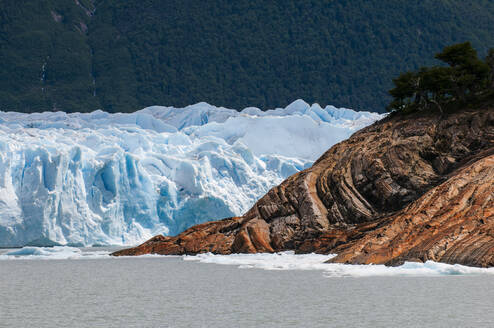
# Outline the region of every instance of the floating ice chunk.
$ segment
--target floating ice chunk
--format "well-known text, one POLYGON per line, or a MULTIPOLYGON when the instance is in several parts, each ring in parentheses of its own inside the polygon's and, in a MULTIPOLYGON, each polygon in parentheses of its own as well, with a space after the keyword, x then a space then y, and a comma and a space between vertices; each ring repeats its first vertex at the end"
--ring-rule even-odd
POLYGON ((25 259, 34 260, 55 260, 78 259, 84 259, 109 258, 109 252, 104 250, 97 250, 83 251, 80 249, 75 247, 59 246, 53 247, 24 247, 20 249, 10 251, 4 254, 0 255, 0 260, 27 260, 25 259))
POLYGON ((240 268, 252 268, 268 270, 324 270, 328 265, 323 263, 335 255, 306 254, 296 255, 292 252, 281 252, 279 253, 240 254, 222 255, 215 255, 210 253, 200 254, 193 256, 183 256, 183 261, 197 261, 203 263, 209 263, 227 265, 234 265, 240 268))

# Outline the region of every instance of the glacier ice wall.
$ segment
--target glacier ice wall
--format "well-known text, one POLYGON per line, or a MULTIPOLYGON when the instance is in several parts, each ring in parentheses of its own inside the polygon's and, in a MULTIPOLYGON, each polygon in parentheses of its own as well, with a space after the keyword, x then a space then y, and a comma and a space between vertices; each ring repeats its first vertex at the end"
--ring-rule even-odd
POLYGON ((100 244, 131 245, 139 243, 156 234, 177 234, 192 225, 209 220, 238 215, 247 210, 264 193, 287 177, 311 165, 313 161, 332 145, 348 137, 355 131, 381 118, 379 114, 311 105, 299 100, 287 107, 263 112, 256 108, 247 108, 240 112, 201 103, 183 108, 153 106, 131 114, 113 114, 97 111, 88 114, 53 112, 26 114, 0 111, 0 247, 24 245, 36 241, 50 240, 61 244, 88 245, 100 244))

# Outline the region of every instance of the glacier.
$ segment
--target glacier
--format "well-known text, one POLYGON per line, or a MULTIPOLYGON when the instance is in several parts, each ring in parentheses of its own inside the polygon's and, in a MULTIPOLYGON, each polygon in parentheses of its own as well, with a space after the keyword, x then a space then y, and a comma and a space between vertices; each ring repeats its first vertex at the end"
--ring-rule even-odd
POLYGON ((152 106, 129 114, 119 113, 111 114, 99 110, 89 113, 48 112, 28 114, 12 112, 0 112, 0 247, 54 244, 78 246, 99 245, 135 245, 157 234, 174 235, 195 224, 209 220, 239 215, 253 205, 256 200, 287 177, 310 166, 321 154, 334 144, 348 138, 353 132, 382 118, 381 114, 327 106, 323 108, 317 104, 310 105, 298 99, 287 107, 264 111, 251 107, 240 111, 200 103, 182 108, 152 106))

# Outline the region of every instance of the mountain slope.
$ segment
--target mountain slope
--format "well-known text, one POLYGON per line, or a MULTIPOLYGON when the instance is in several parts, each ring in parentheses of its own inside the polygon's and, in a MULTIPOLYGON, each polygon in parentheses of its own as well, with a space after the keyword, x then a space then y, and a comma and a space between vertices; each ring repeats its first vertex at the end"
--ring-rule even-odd
POLYGON ((0 1, 0 75, 4 78, 0 79, 0 110, 11 110, 27 112, 52 111, 61 110, 72 112, 78 111, 85 112, 94 110, 102 106, 95 94, 94 77, 92 73, 92 57, 87 35, 93 7, 89 0, 71 1, 51 0, 29 1, 26 0, 15 1, 0 1))
POLYGON ((357 263, 391 263, 404 260, 434 260, 482 266, 493 266, 491 249, 494 244, 494 238, 489 231, 494 219, 493 213, 494 173, 492 166, 494 147, 494 109, 454 113, 446 117, 435 114, 394 115, 356 133, 351 138, 332 147, 310 168, 292 176, 266 194, 243 216, 194 227, 175 237, 158 236, 133 249, 120 251, 115 255, 129 255, 149 253, 172 254, 211 252, 223 253, 246 252, 269 252, 287 250, 305 252, 342 253, 334 261, 357 263), (470 233, 467 240, 461 230, 470 233), (424 226, 431 231, 422 233, 424 226))
POLYGON ((401 72, 432 64, 430 54, 441 50, 444 46, 470 40, 482 57, 494 43, 494 2, 486 0, 422 0, 398 1, 366 0, 300 1, 290 0, 264 1, 258 0, 220 1, 96 0, 66 0, 14 1, 2 0, 0 4, 0 75, 7 77, 0 81, 0 109, 30 112, 48 110, 78 111, 89 112, 99 108, 111 112, 130 112, 150 105, 165 104, 180 107, 201 101, 239 109, 249 106, 268 108, 283 106, 300 97, 311 103, 330 104, 362 110, 383 111, 389 100, 386 90, 392 87, 391 79, 401 72))

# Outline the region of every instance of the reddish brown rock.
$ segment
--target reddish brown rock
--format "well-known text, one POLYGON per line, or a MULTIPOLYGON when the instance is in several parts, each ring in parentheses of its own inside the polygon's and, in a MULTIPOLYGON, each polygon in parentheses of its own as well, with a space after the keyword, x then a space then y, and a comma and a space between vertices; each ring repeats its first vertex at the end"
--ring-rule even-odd
POLYGON ((197 225, 192 227, 175 237, 167 237, 159 235, 154 237, 137 247, 118 251, 111 255, 120 256, 151 254, 161 254, 165 255, 182 254, 195 254, 209 252, 224 254, 230 254, 232 251, 232 246, 236 236, 232 232, 236 230, 240 225, 241 218, 235 217, 217 221, 209 222, 197 225))
MULTIPOLYGON (((476 266, 494 266, 494 154, 477 161, 458 172, 445 182, 429 191, 420 198, 395 215, 378 221, 372 231, 364 231, 363 227, 358 226, 352 234, 360 234, 359 238, 331 249, 339 255, 330 262, 351 263, 399 264, 406 260, 423 261, 431 260, 448 263, 457 263, 476 266)), ((348 242, 348 235, 336 239, 341 240, 346 237, 348 242)))
POLYGON ((334 261, 353 263, 396 263, 406 259, 423 260, 432 259, 445 262, 483 266, 494 265, 489 257, 492 253, 491 240, 493 177, 491 168, 494 145, 494 111, 488 109, 452 114, 446 117, 418 114, 405 117, 389 117, 356 133, 349 139, 332 147, 310 168, 292 176, 266 194, 242 217, 207 223, 192 227, 176 237, 156 237, 136 248, 118 252, 113 255, 134 255, 150 253, 169 254, 193 254, 205 252, 228 254, 235 252, 269 252, 287 250, 301 252, 340 253, 334 261))

